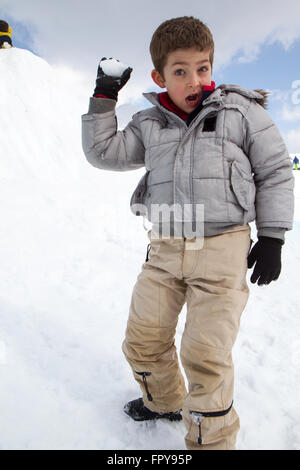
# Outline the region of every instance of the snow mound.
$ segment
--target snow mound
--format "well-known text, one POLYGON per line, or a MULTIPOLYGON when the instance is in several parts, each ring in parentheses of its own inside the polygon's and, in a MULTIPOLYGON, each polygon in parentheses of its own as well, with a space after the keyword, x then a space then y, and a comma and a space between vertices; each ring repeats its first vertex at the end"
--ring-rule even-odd
MULTIPOLYGON (((64 87, 58 82, 59 74, 44 60, 28 51, 16 48, 0 51, 0 78, 1 82, 0 95, 1 117, 1 134, 6 133, 1 137, 2 153, 3 157, 0 164, 1 177, 12 178, 34 177, 47 181, 60 179, 66 173, 74 176, 78 170, 77 162, 81 159, 80 154, 80 141, 77 136, 78 132, 74 135, 74 106, 64 87), (78 145, 75 154, 70 151, 70 140, 75 139, 78 145), (68 113, 64 110, 68 108, 68 113)), ((76 131, 81 129, 78 124, 76 131)))

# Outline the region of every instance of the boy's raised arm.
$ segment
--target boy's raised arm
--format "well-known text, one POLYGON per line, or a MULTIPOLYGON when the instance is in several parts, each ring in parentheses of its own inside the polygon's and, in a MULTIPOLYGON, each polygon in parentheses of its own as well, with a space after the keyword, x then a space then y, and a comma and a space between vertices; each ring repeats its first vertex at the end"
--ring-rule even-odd
POLYGON ((88 161, 94 166, 101 169, 120 171, 133 170, 144 166, 144 158, 145 151, 141 135, 138 119, 135 115, 123 131, 118 131, 115 109, 118 98, 118 92, 129 80, 132 69, 125 66, 115 59, 111 59, 102 58, 98 67, 96 85, 93 96, 90 100, 88 113, 82 116, 82 144, 85 155, 88 161))

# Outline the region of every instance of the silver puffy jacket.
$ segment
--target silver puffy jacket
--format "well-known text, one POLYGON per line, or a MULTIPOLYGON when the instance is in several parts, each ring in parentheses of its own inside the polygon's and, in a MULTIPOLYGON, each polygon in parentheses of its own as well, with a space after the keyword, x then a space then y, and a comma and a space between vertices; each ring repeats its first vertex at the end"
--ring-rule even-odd
POLYGON ((145 176, 141 179, 131 199, 131 209, 138 215, 146 215, 151 222, 151 206, 165 204, 172 206, 191 207, 192 218, 196 218, 196 207, 201 204, 204 208, 204 235, 212 235, 224 232, 229 226, 244 225, 255 219, 258 235, 272 236, 284 239, 284 232, 292 228, 294 205, 292 163, 284 142, 276 126, 264 108, 264 96, 256 91, 249 90, 236 85, 220 85, 203 103, 203 108, 189 126, 178 116, 160 104, 157 94, 153 92, 142 94, 155 106, 136 113, 124 130, 118 131, 114 100, 91 98, 88 113, 82 116, 82 144, 87 160, 94 166, 101 169, 121 171, 132 170, 146 166, 145 176))

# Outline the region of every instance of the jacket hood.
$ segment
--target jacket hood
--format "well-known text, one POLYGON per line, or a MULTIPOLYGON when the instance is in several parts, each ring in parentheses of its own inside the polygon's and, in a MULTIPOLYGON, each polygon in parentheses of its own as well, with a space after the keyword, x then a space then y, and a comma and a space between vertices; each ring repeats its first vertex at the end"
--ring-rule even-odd
POLYGON ((265 91, 262 89, 249 90, 238 85, 231 84, 225 85, 227 84, 223 84, 218 87, 218 89, 224 90, 226 92, 235 92, 240 94, 248 98, 255 99, 256 102, 266 109, 267 107, 267 101, 270 93, 265 91))

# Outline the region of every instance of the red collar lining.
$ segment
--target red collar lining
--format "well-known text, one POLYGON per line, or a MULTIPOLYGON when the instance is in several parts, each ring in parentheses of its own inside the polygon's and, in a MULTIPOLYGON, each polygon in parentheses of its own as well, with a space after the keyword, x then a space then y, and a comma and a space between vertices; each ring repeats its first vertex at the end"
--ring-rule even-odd
MULTIPOLYGON (((184 120, 186 120, 189 114, 182 110, 173 102, 169 96, 167 91, 165 92, 159 93, 158 96, 160 103, 165 107, 176 114, 184 120)), ((214 91, 215 87, 215 82, 211 80, 211 85, 203 86, 203 91, 214 91)))

